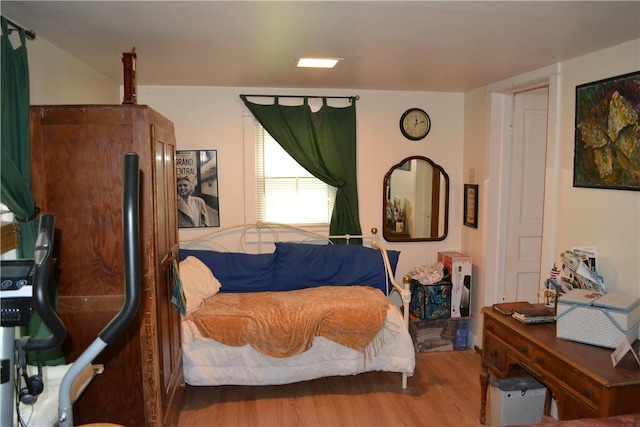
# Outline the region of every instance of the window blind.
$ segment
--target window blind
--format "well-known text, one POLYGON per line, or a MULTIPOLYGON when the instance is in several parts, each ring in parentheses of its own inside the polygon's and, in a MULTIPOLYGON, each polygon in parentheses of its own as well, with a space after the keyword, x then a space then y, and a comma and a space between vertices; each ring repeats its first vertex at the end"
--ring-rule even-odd
POLYGON ((336 189, 316 178, 298 164, 264 129, 256 120, 255 130, 256 152, 256 208, 257 220, 261 221, 305 225, 329 225, 335 199, 336 189))

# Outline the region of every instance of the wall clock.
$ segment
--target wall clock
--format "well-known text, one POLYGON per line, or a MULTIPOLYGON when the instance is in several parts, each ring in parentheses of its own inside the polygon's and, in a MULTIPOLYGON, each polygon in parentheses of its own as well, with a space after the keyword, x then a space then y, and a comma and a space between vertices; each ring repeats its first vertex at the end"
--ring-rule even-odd
POLYGON ((429 133, 431 126, 430 118, 426 112, 418 108, 410 108, 401 115, 400 122, 400 129, 403 135, 408 139, 416 141, 424 138, 429 133))

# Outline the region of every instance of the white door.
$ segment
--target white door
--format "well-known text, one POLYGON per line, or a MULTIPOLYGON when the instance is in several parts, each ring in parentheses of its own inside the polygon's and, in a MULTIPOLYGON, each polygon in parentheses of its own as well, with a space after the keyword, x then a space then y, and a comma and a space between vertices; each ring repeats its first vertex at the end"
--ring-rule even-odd
POLYGON ((548 95, 546 88, 533 91, 515 94, 512 130, 512 140, 508 199, 508 213, 505 282, 503 301, 523 300, 537 302, 541 275, 540 268, 541 262, 546 145, 548 95))

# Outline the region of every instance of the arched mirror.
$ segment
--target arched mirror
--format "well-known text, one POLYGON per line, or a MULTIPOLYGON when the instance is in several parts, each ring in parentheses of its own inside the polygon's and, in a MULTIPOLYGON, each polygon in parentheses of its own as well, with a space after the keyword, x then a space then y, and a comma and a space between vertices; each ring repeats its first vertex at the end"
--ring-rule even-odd
POLYGON ((446 172, 438 165, 428 158, 420 156, 412 156, 405 159, 391 168, 384 177, 383 190, 383 216, 384 220, 383 233, 384 240, 405 242, 414 241, 439 241, 446 238, 448 231, 449 178, 446 172))

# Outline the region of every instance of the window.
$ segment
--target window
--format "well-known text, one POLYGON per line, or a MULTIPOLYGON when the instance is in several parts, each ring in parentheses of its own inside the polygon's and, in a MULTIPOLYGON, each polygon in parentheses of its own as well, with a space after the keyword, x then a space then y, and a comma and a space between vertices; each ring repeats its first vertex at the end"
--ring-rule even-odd
POLYGON ((316 178, 296 162, 264 129, 256 120, 256 212, 258 221, 273 222, 303 225, 329 225, 335 198, 336 189, 316 178))

